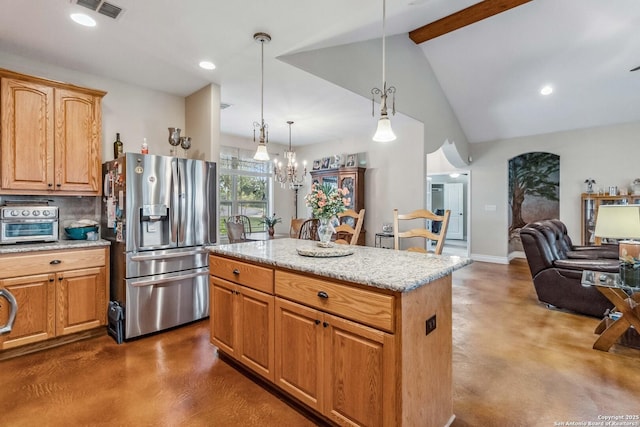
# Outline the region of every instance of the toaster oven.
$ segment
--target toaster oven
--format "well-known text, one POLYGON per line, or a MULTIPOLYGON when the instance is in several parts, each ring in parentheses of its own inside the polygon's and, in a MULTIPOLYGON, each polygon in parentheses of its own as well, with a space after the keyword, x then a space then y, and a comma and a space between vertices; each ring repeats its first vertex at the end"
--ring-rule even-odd
POLYGON ((58 207, 45 205, 7 205, 5 206, 0 206, 0 244, 9 244, 31 242, 52 242, 58 240, 58 207))

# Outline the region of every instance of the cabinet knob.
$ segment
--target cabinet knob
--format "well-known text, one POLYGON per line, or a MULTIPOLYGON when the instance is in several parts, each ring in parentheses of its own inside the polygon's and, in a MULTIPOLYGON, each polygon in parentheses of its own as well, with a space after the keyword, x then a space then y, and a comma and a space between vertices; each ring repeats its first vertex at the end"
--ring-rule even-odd
POLYGON ((241 272, 237 269, 234 269, 233 272, 234 275, 239 275, 240 273, 241 272))
POLYGON ((55 185, 57 186, 55 187, 61 187, 61 184, 59 183, 55 185))
POLYGON ((46 185, 48 185, 48 187, 52 187, 54 185, 50 183, 46 185))
POLYGON ((58 279, 60 281, 64 280, 63 279, 63 276, 59 276, 58 279))
POLYGON ((328 299, 329 297, 329 295, 324 291, 319 291, 317 295, 319 297, 324 299, 328 299))
POLYGON ((61 260, 55 259, 49 262, 51 263, 49 264, 54 265, 61 264, 62 262, 61 260))
POLYGON ((322 322, 320 320, 316 319, 315 322, 316 325, 320 324, 322 322))
POLYGON ((324 323, 323 321, 323 327, 325 327, 325 328, 329 326, 329 323, 325 321, 324 323))

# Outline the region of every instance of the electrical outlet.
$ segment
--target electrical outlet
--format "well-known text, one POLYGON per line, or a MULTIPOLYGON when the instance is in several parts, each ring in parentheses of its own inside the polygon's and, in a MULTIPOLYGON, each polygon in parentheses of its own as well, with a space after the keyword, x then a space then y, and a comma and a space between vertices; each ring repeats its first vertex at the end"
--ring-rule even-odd
POLYGON ((436 329, 436 315, 434 314, 433 316, 426 320, 426 334, 424 335, 427 335, 436 329))

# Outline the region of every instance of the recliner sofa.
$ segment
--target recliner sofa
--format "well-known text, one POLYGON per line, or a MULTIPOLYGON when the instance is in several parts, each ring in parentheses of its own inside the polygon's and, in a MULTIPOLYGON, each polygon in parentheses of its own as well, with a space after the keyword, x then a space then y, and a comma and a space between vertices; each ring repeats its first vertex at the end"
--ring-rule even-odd
POLYGON ((607 245, 607 247, 581 247, 572 245, 571 241, 566 232, 566 227, 560 220, 542 220, 528 224, 520 230, 520 236, 532 277, 535 290, 540 301, 548 305, 582 314, 601 318, 607 309, 613 308, 613 304, 598 291, 596 287, 581 285, 582 270, 614 272, 619 272, 619 264, 616 245, 607 245))

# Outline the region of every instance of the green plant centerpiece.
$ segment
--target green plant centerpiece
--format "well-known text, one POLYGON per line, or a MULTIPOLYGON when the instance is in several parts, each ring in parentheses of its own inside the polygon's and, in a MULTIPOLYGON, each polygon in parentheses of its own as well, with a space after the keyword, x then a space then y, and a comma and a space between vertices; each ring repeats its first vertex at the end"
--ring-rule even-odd
POLYGON ((319 184, 318 182, 311 185, 311 192, 305 196, 306 206, 311 208, 313 216, 319 219, 318 235, 320 240, 319 246, 324 247, 329 247, 333 245, 330 242, 334 229, 330 221, 332 217, 346 210, 346 206, 350 205, 350 199, 348 198, 349 190, 346 188, 337 188, 328 183, 319 184))
POLYGON ((281 218, 278 217, 277 218, 275 212, 271 217, 267 216, 263 216, 259 223, 267 226, 267 230, 269 234, 270 237, 273 237, 275 232, 274 227, 277 223, 281 223, 281 218))

